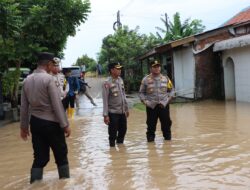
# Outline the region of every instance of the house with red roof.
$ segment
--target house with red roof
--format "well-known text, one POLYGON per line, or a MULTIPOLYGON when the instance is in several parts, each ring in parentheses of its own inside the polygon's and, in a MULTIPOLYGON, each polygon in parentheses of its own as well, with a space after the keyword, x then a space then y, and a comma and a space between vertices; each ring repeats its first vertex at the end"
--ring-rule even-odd
POLYGON ((172 80, 175 86, 177 96, 194 99, 208 99, 212 98, 250 102, 250 86, 248 81, 250 81, 250 54, 250 7, 248 7, 227 21, 221 26, 215 29, 191 36, 159 46, 139 57, 138 59, 142 66, 142 67, 148 64, 150 58, 153 57, 159 59, 162 64, 163 69, 163 73, 167 74, 172 80))
POLYGON ((250 6, 244 9, 240 12, 227 21, 223 24, 224 26, 228 25, 241 23, 246 22, 250 20, 250 6))

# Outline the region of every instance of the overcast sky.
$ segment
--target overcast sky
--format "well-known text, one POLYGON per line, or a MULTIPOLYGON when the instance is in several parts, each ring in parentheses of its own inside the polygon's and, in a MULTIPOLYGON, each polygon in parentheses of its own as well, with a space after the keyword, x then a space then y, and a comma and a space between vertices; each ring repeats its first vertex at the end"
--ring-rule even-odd
POLYGON ((120 10, 120 20, 123 25, 127 25, 131 29, 135 29, 136 26, 140 26, 139 33, 143 34, 147 34, 151 33, 155 34, 157 30, 154 28, 157 26, 164 28, 164 26, 160 18, 164 18, 164 14, 167 13, 170 20, 172 21, 173 15, 174 13, 179 12, 182 20, 189 18, 194 19, 200 19, 206 27, 206 30, 210 30, 218 27, 239 12, 250 5, 250 0, 174 0, 101 0, 90 0, 91 4, 91 12, 88 17, 88 19, 85 23, 78 27, 78 31, 74 37, 69 37, 67 43, 66 48, 64 51, 66 59, 62 60, 63 66, 70 66, 80 57, 85 54, 92 58, 97 59, 97 54, 100 50, 102 43, 102 39, 108 35, 114 33, 113 24, 116 20, 117 11, 120 10))

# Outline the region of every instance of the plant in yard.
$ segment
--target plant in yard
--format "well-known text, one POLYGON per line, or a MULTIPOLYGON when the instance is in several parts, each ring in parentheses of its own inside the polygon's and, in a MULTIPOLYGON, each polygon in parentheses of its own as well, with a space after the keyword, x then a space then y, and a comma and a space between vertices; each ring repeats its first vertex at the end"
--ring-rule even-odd
POLYGON ((17 70, 5 72, 2 78, 2 92, 4 96, 9 97, 9 100, 10 98, 12 108, 18 107, 17 106, 17 100, 18 94, 17 96, 18 91, 15 89, 18 89, 20 75, 20 71, 19 69, 15 69, 17 70))

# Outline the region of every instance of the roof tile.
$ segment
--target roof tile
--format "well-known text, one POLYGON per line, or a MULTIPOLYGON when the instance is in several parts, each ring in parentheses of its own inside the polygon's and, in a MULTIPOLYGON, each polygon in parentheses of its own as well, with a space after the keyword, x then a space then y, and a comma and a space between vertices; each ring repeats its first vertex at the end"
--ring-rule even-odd
POLYGON ((225 23, 224 26, 234 24, 238 24, 243 22, 250 21, 250 7, 248 7, 237 14, 225 23))

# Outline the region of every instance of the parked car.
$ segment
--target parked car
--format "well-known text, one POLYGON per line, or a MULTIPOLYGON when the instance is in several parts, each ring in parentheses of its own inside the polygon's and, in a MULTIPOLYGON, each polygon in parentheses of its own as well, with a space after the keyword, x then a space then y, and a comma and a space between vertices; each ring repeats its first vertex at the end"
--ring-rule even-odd
POLYGON ((70 71, 71 69, 71 76, 75 77, 80 78, 82 69, 81 68, 80 66, 71 66, 69 67, 63 67, 62 70, 63 74, 65 74, 65 71, 69 69, 70 71))

